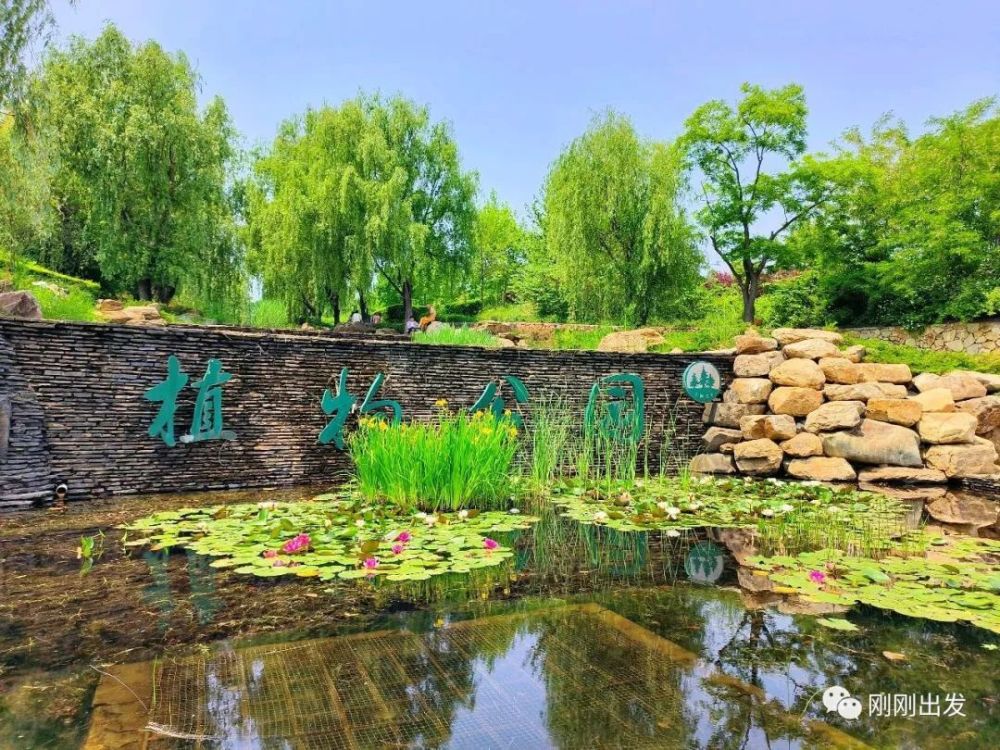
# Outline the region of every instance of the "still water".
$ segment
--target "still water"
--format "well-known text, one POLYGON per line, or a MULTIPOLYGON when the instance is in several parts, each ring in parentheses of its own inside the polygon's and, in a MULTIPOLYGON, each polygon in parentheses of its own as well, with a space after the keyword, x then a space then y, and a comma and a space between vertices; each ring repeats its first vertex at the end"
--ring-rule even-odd
POLYGON ((586 527, 546 514, 534 528, 505 540, 518 551, 511 566, 405 584, 249 579, 209 566, 194 554, 124 551, 118 525, 160 509, 310 496, 309 491, 125 499, 77 505, 62 514, 41 511, 0 518, 0 748, 486 748, 798 748, 803 747, 1000 748, 997 636, 969 627, 911 619, 867 609, 850 614, 858 633, 827 631, 808 616, 741 590, 730 558, 704 584, 704 570, 684 566, 693 546, 710 538, 669 539, 659 534, 628 534, 586 527), (913 696, 962 696, 961 715, 873 717, 867 712, 870 694, 913 696), (856 720, 825 711, 822 695, 830 686, 840 686, 864 703, 865 711, 856 720), (89 570, 76 557, 81 537, 97 535, 101 553, 89 570))

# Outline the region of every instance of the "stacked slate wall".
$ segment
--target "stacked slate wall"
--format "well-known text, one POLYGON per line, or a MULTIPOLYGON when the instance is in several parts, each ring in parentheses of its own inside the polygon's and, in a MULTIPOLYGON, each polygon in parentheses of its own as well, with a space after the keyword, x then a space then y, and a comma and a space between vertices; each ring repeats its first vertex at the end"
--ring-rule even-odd
MULTIPOLYGON (((49 497, 57 484, 66 482, 71 499, 116 494, 271 486, 334 481, 352 471, 349 456, 332 445, 320 445, 316 438, 330 419, 319 406, 325 389, 335 390, 341 367, 349 368, 348 390, 360 402, 378 372, 386 374, 379 398, 399 401, 405 419, 431 419, 441 397, 453 408, 471 407, 488 383, 512 374, 525 382, 533 403, 556 397, 564 401, 581 422, 591 386, 603 376, 626 372, 639 374, 644 381, 649 462, 657 465, 664 442, 669 442, 671 459, 682 465, 700 449, 703 407, 683 395, 681 377, 686 366, 697 358, 715 363, 727 385, 731 377, 732 356, 627 354, 426 346, 387 340, 337 339, 325 334, 261 332, 208 327, 137 327, 0 320, 0 407, 10 402, 6 451, 0 462, 0 506, 49 497), (198 380, 213 357, 234 377, 222 387, 225 428, 236 433, 235 441, 215 440, 169 446, 146 433, 160 406, 143 398, 144 392, 166 378, 168 356, 175 355, 190 379, 180 396, 175 425, 178 437, 190 428, 198 380)), ((511 402, 509 387, 500 392, 511 402)))

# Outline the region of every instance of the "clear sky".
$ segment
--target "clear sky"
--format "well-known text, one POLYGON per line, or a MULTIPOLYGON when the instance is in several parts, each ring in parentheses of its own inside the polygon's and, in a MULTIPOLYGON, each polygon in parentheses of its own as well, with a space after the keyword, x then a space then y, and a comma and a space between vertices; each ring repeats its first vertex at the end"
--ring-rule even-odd
POLYGON ((810 145, 819 150, 851 125, 868 126, 890 109, 917 130, 931 116, 951 113, 979 97, 1000 94, 1000 0, 835 0, 753 0, 686 0, 582 2, 465 1, 201 0, 79 0, 75 7, 53 0, 61 34, 96 35, 109 19, 134 40, 155 39, 171 51, 184 50, 202 76, 204 97, 221 93, 248 145, 271 140, 280 121, 313 105, 334 104, 363 90, 403 94, 430 107, 433 117, 451 121, 466 166, 479 172, 483 195, 494 189, 520 213, 538 192, 550 163, 565 145, 584 130, 593 114, 609 106, 630 116, 643 136, 662 139, 676 138, 687 115, 699 104, 712 98, 735 98, 743 80, 773 86, 793 81, 805 86, 810 110, 810 145))

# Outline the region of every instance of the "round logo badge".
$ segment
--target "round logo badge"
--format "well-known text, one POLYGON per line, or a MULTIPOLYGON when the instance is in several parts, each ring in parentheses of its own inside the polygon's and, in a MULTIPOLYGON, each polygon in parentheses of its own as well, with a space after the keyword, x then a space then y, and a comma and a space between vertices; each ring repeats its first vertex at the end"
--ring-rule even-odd
POLYGON ((697 583, 710 584, 716 582, 721 576, 724 570, 725 556, 721 549, 711 541, 703 541, 693 546, 685 557, 684 564, 685 571, 691 580, 697 583))
POLYGON ((692 399, 700 403, 708 403, 714 401, 719 395, 721 391, 721 377, 719 371, 712 363, 701 361, 696 361, 687 366, 682 376, 684 390, 692 399))

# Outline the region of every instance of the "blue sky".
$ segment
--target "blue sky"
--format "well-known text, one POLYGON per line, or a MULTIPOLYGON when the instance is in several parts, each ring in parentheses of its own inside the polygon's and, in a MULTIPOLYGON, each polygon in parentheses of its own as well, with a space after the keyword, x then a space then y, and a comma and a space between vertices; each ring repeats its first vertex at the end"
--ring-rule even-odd
POLYGON ((851 125, 868 126, 890 109, 918 130, 930 116, 950 113, 977 98, 1000 93, 1000 2, 989 0, 939 2, 882 0, 822 2, 818 0, 607 2, 480 1, 450 2, 322 2, 318 0, 79 0, 75 8, 54 0, 61 35, 95 36, 109 19, 135 40, 156 39, 168 49, 185 51, 203 78, 203 96, 222 94, 248 145, 271 140, 280 121, 313 105, 335 103, 362 90, 396 91, 430 106, 433 117, 451 121, 466 167, 478 171, 484 195, 493 189, 521 213, 538 192, 550 163, 565 145, 584 130, 593 114, 609 106, 630 116, 643 136, 662 139, 676 138, 688 113, 707 99, 737 97, 740 83, 747 80, 771 87, 793 81, 804 84, 810 108, 810 145, 819 150, 851 125))

